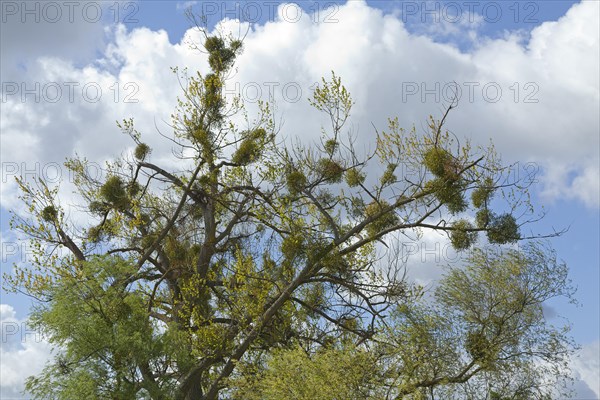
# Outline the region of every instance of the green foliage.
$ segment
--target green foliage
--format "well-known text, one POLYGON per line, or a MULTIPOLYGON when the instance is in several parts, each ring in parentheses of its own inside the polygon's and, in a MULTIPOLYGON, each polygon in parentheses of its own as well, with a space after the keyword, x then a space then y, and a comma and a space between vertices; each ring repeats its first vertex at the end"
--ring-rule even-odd
POLYGON ((433 192, 438 201, 445 205, 451 214, 457 214, 466 210, 467 204, 464 198, 464 183, 454 180, 448 180, 444 178, 436 178, 427 182, 425 185, 426 190, 433 192))
POLYGON ((243 42, 240 40, 231 40, 230 44, 230 48, 237 54, 241 53, 243 49, 243 42))
POLYGON ((384 230, 394 226, 398 221, 398 216, 394 212, 390 204, 384 201, 379 202, 373 202, 367 205, 365 209, 366 218, 374 218, 376 219, 367 226, 367 233, 372 237, 377 235, 384 230), (391 209, 391 211, 384 212, 384 210, 391 209))
POLYGON ((128 196, 133 198, 134 197, 138 195, 142 190, 142 186, 138 183, 134 181, 128 183, 126 188, 128 196))
POLYGON ((284 256, 288 259, 292 259, 303 254, 304 250, 304 244, 305 240, 301 233, 297 232, 298 233, 287 236, 283 241, 281 247, 281 251, 284 256))
POLYGON ((318 169, 324 180, 334 183, 338 183, 342 180, 344 169, 337 161, 328 158, 324 158, 319 160, 318 165, 318 169))
POLYGON ((102 230, 100 226, 92 226, 87 230, 87 234, 88 240, 92 243, 96 243, 100 241, 102 237, 102 230))
POLYGON ((102 202, 98 201, 91 201, 88 207, 91 213, 95 214, 96 215, 103 215, 108 209, 106 204, 102 202))
POLYGON ((460 177, 461 169, 461 164, 455 157, 446 150, 438 147, 432 147, 425 152, 423 159, 423 163, 428 170, 436 177, 426 184, 426 188, 434 193, 440 202, 444 203, 449 211, 453 214, 457 214, 466 210, 467 206, 464 196, 466 185, 465 181, 460 177))
POLYGON ((57 217, 57 211, 55 207, 50 205, 51 206, 47 206, 41 211, 41 216, 44 221, 51 222, 55 221, 57 217))
POLYGON ((326 81, 323 77, 322 82, 314 91, 312 98, 309 100, 310 104, 318 110, 328 113, 332 119, 333 129, 336 134, 342 126, 348 117, 353 104, 350 94, 342 84, 341 79, 332 72, 332 77, 331 81, 326 81))
POLYGON ((461 340, 470 357, 487 370, 490 381, 485 384, 504 395, 518 393, 535 386, 540 399, 545 397, 558 387, 539 386, 539 382, 549 378, 558 381, 567 377, 569 372, 564 363, 574 349, 571 339, 567 336, 568 330, 548 324, 542 313, 542 304, 552 298, 559 297, 572 298, 574 290, 567 278, 568 269, 565 264, 557 261, 555 253, 546 246, 536 243, 524 245, 521 251, 507 249, 500 252, 493 248, 474 249, 469 257, 465 268, 452 268, 447 274, 436 292, 436 297, 441 306, 452 319, 463 321, 467 334, 461 340))
POLYGON ((365 398, 365 389, 376 385, 376 370, 368 366, 372 366, 376 361, 375 355, 368 352, 351 348, 333 349, 324 349, 314 354, 308 354, 302 348, 297 347, 287 350, 275 351, 269 358, 266 369, 261 374, 257 382, 253 383, 244 382, 234 397, 239 399, 274 400, 286 399, 295 400, 313 400, 358 399, 365 398))
POLYGON ((365 179, 365 175, 356 169, 355 168, 351 168, 346 171, 345 178, 347 184, 351 187, 356 187, 364 183, 365 179))
POLYGON ((311 286, 306 286, 303 291, 304 300, 310 307, 308 311, 311 317, 315 317, 318 315, 312 310, 317 310, 322 308, 322 306, 326 305, 326 289, 323 284, 318 283, 311 286))
POLYGON ((297 170, 291 170, 286 176, 286 181, 287 187, 289 191, 292 195, 300 193, 307 185, 307 180, 305 175, 301 171, 297 170))
POLYGON ((100 189, 100 195, 102 199, 111 204, 114 208, 119 209, 124 209, 128 207, 130 203, 129 198, 126 191, 125 186, 122 180, 119 176, 113 175, 109 176, 104 184, 100 189))
POLYGON ((169 346, 177 344, 165 342, 148 317, 142 294, 135 291, 125 291, 118 283, 129 276, 132 266, 128 261, 115 257, 100 257, 81 264, 71 271, 66 271, 53 287, 51 301, 36 308, 30 318, 33 327, 41 329, 50 335, 52 343, 60 347, 62 351, 57 355, 54 363, 48 365, 40 377, 27 379, 26 389, 37 398, 45 398, 50 392, 53 398, 67 399, 86 398, 135 398, 138 391, 144 386, 152 394, 164 393, 159 382, 154 385, 136 383, 135 366, 152 362, 159 362, 160 357, 170 353, 169 346))
POLYGON ((388 164, 384 173, 380 179, 381 185, 384 186, 389 185, 393 183, 398 179, 394 173, 394 172, 396 168, 396 164, 388 164))
POLYGON ((565 331, 549 325, 543 317, 541 306, 546 300, 559 296, 572 297, 573 290, 565 279, 566 267, 555 260, 553 253, 537 244, 525 246, 524 252, 510 251, 504 254, 490 253, 488 249, 474 251, 463 268, 450 268, 432 298, 412 297, 396 304, 383 329, 376 335, 377 343, 370 347, 349 345, 325 346, 317 350, 308 350, 295 346, 275 350, 260 364, 242 364, 242 374, 232 381, 235 399, 379 399, 398 398, 423 399, 431 397, 447 399, 485 399, 492 392, 497 399, 511 398, 522 399, 536 398, 549 400, 560 382, 569 375, 563 364, 574 349, 565 331), (471 375, 468 385, 461 385, 465 374, 471 375))
POLYGON ((232 157, 232 161, 237 164, 242 165, 247 165, 253 162, 258 158, 260 151, 260 145, 254 140, 249 138, 241 142, 237 150, 232 157))
POLYGON ((465 220, 458 220, 451 225, 453 229, 450 234, 450 240, 453 247, 458 250, 463 250, 468 248, 473 245, 477 238, 477 232, 473 232, 469 230, 474 229, 470 222, 465 220))
POLYGON ((502 214, 491 219, 490 224, 490 229, 487 234, 489 242, 501 244, 508 243, 514 243, 520 239, 519 227, 514 217, 509 214, 502 214))
POLYGON ((228 46, 223 38, 216 36, 210 36, 205 41, 204 45, 209 54, 209 59, 208 57, 209 64, 213 71, 218 72, 222 72, 228 70, 232 65, 236 56, 241 50, 242 46, 242 42, 238 40, 231 41, 228 46))
POLYGON ((447 151, 438 147, 433 147, 425 152, 423 159, 423 163, 428 170, 437 177, 455 181, 458 175, 458 165, 454 157, 447 151))
POLYGON ((232 157, 232 162, 241 165, 247 165, 258 160, 260 156, 267 135, 265 129, 259 128, 247 134, 247 136, 240 144, 238 148, 232 157))
POLYGON ((490 341, 482 331, 475 331, 473 332, 468 332, 465 341, 465 348, 471 357, 485 367, 489 363, 493 363, 493 362, 497 356, 494 351, 494 347, 490 341))
POLYGON ((205 151, 210 151, 212 145, 211 143, 213 138, 211 134, 201 127, 196 127, 191 133, 191 138, 196 142, 200 144, 205 151))
POLYGON ((142 161, 150 154, 151 150, 150 148, 147 144, 143 143, 139 143, 136 147, 134 151, 134 157, 138 160, 142 161))
POLYGON ((258 141, 262 141, 266 140, 268 135, 267 134, 266 130, 263 128, 259 128, 252 130, 249 134, 249 136, 253 139, 258 141))
MULTIPOLYGON (((216 121, 220 120, 222 118, 221 111, 225 104, 225 101, 222 95, 222 91, 224 84, 222 79, 217 73, 208 73, 204 79, 204 92, 202 99, 203 104, 211 118, 216 121)), ((204 129, 200 127, 199 129, 200 133, 204 129)), ((210 140, 209 136, 204 140, 210 140)))
POLYGON ((473 191, 471 196, 472 202, 474 207, 479 208, 486 206, 490 201, 493 194, 494 188, 492 179, 488 177, 484 179, 483 185, 479 187, 473 191))
POLYGON ((489 224, 493 217, 493 213, 488 209, 486 208, 482 208, 476 212, 476 219, 475 217, 477 227, 481 229, 488 227, 489 224))
POLYGON ((325 142, 324 147, 326 152, 331 156, 335 153, 338 148, 339 144, 337 140, 335 139, 329 139, 325 142))

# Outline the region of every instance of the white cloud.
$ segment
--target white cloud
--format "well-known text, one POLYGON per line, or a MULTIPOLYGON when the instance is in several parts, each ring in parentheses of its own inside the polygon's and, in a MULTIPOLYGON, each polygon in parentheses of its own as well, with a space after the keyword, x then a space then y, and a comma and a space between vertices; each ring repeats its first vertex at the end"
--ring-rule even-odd
POLYGON ((0 345, 0 398, 21 398, 21 393, 24 388, 24 381, 29 376, 38 374, 49 359, 51 354, 51 346, 44 340, 42 336, 27 327, 27 321, 17 318, 14 308, 7 304, 0 304, 0 322, 2 329, 2 341, 0 345))
POLYGON ((448 237, 445 233, 429 230, 423 230, 420 237, 413 235, 399 237, 399 254, 406 267, 408 281, 427 288, 433 288, 446 271, 444 268, 450 264, 455 264, 459 263, 463 260, 464 254, 453 249, 448 237))
POLYGON ((566 165, 556 164, 549 164, 545 170, 542 189, 542 194, 547 200, 566 199, 579 199, 591 208, 597 207, 600 203, 600 166, 597 160, 582 161, 578 164, 571 163, 566 165))
MULTIPOLYGON (((592 182, 598 170, 599 129, 597 111, 599 106, 598 63, 597 15, 598 3, 586 2, 576 5, 558 22, 545 23, 531 31, 531 41, 525 42, 521 33, 494 40, 482 38, 469 53, 462 53, 452 46, 435 42, 427 37, 410 34, 400 20, 392 15, 385 15, 359 1, 349 3, 337 12, 338 24, 310 25, 308 17, 295 25, 279 21, 260 28, 248 35, 246 42, 247 51, 241 58, 238 78, 241 82, 296 81, 305 89, 333 69, 341 76, 357 101, 353 114, 354 127, 359 130, 361 143, 372 142, 371 121, 381 130, 388 116, 399 115, 402 124, 409 126, 415 122, 419 128, 428 114, 439 114, 444 105, 444 83, 456 81, 463 91, 459 107, 451 117, 448 126, 461 137, 471 137, 477 143, 485 143, 491 137, 507 161, 525 161, 538 163, 544 171, 556 168, 563 170, 568 167, 573 170, 572 181, 557 182, 546 174, 543 183, 546 188, 555 187, 554 196, 562 196, 569 191, 568 199, 578 199, 593 207, 600 203, 592 182), (568 66, 564 66, 562 53, 568 57, 568 66), (501 89, 501 96, 496 100, 495 88, 501 89), (406 89, 415 89, 419 92, 410 95, 406 89), (473 88, 472 100, 468 91, 473 88), (426 95, 425 89, 435 92, 426 95)), ((300 135, 304 138, 318 135, 317 118, 307 122, 306 114, 311 112, 306 105, 283 103, 280 110, 285 113, 286 133, 300 135)))
POLYGON ((573 371, 576 382, 575 386, 578 391, 578 395, 576 398, 582 399, 597 400, 600 396, 600 341, 585 344, 571 362, 571 367, 573 371), (593 399, 589 397, 592 393, 596 396, 593 399))
POLYGON ((585 203, 591 207, 597 206, 600 202, 600 172, 598 169, 598 165, 590 165, 584 168, 583 173, 579 175, 573 180, 572 187, 572 192, 577 194, 573 196, 579 196, 585 203))
POLYGON ((177 4, 176 6, 177 10, 186 10, 194 6, 199 3, 196 1, 185 1, 183 2, 177 2, 177 4))
MULTIPOLYGON (((318 138, 321 119, 306 103, 311 86, 333 70, 342 78, 356 100, 351 128, 358 132, 360 144, 372 144, 374 136, 371 123, 382 129, 388 117, 398 115, 402 124, 408 127, 415 123, 419 129, 429 114, 439 115, 444 106, 444 83, 456 81, 463 91, 459 107, 450 118, 448 127, 460 137, 471 137, 475 143, 486 144, 490 136, 507 161, 521 160, 537 162, 547 171, 543 180, 545 193, 551 198, 559 196, 580 200, 592 207, 598 204, 598 151, 599 143, 597 110, 599 106, 598 61, 598 2, 575 4, 560 21, 545 23, 531 31, 531 40, 526 44, 518 34, 499 39, 478 39, 473 50, 466 53, 422 35, 410 34, 398 16, 385 14, 361 1, 351 1, 335 11, 336 23, 315 24, 306 13, 296 24, 279 15, 277 20, 251 28, 245 39, 245 51, 238 61, 239 70, 227 87, 240 89, 250 97, 258 86, 265 98, 271 84, 279 112, 285 122, 282 133, 288 137, 298 135, 305 139, 318 138), (568 179, 553 179, 554 171, 573 170, 568 179), (496 87, 503 93, 496 104, 485 100, 494 96, 496 87), (469 93, 470 86, 473 90, 472 102, 469 93), (424 94, 425 89, 436 93, 424 94), (419 91, 410 95, 409 89, 419 91)), ((29 169, 37 162, 44 168, 45 163, 62 161, 76 152, 98 162, 112 158, 132 143, 115 128, 114 121, 133 116, 148 143, 155 148, 153 155, 158 158, 168 157, 171 145, 156 134, 155 124, 168 135, 169 116, 173 109, 180 86, 168 67, 187 66, 192 70, 207 71, 206 55, 190 49, 186 43, 200 39, 199 33, 190 29, 180 44, 170 44, 166 32, 143 28, 128 32, 120 25, 110 36, 114 39, 98 62, 80 68, 69 60, 69 53, 60 53, 61 57, 40 57, 30 62, 25 76, 29 82, 56 82, 63 87, 63 98, 57 102, 35 101, 29 96, 23 104, 19 96, 9 96, 3 107, 1 156, 4 162, 26 162, 29 169), (87 102, 82 89, 86 84, 100 87, 103 95, 97 103, 87 102), (76 82, 74 101, 67 99, 65 82, 76 82)), ((4 208, 16 207, 14 186, 9 182, 1 191, 4 208)), ((235 21, 227 20, 222 24, 235 32, 245 32, 235 21)))
POLYGON ((105 46, 107 40, 104 28, 105 24, 119 22, 123 5, 117 5, 117 1, 110 3, 84 0, 77 2, 33 2, 28 4, 20 2, 2 2, 2 35, 0 35, 0 43, 2 54, 0 65, 2 72, 2 82, 21 81, 24 74, 29 73, 29 67, 38 57, 51 55, 83 63, 105 46))

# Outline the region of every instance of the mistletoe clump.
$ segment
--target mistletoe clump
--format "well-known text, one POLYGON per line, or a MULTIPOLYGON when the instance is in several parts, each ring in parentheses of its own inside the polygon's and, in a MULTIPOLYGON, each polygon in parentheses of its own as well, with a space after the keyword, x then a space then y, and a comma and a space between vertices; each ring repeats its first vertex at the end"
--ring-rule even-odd
POLYGON ((223 38, 217 36, 207 37, 204 45, 209 54, 209 64, 212 70, 220 72, 229 69, 232 65, 236 56, 241 50, 242 46, 242 42, 238 40, 232 40, 228 47, 223 38))
POLYGON ((134 157, 138 160, 143 161, 151 151, 150 147, 147 144, 143 143, 139 143, 136 147, 134 151, 134 157))
POLYGON ((52 222, 56 220, 57 216, 57 211, 55 207, 50 205, 51 206, 47 206, 42 210, 41 214, 41 218, 45 221, 48 222, 52 222))
POLYGON ((450 240, 454 248, 458 250, 463 250, 469 248, 476 241, 477 237, 477 232, 471 231, 474 228, 471 223, 465 220, 458 220, 452 225, 453 229, 450 235, 450 240))
POLYGON ((364 183, 365 179, 365 175, 363 174, 355 168, 350 168, 352 169, 347 170, 345 176, 346 183, 351 187, 355 187, 359 186, 364 183))
POLYGON ((390 209, 391 207, 389 203, 385 201, 381 201, 377 202, 372 202, 365 207, 365 213, 368 218, 374 218, 376 219, 367 226, 367 232, 370 236, 374 236, 380 233, 380 232, 393 226, 398 222, 398 216, 390 209))
POLYGON ((466 184, 461 177, 461 166, 457 159, 447 151, 437 147, 432 147, 424 154, 423 163, 425 166, 436 178, 426 183, 426 189, 432 191, 438 200, 446 205, 448 209, 453 215, 464 211, 467 207, 467 203, 464 198, 464 192, 466 184))
POLYGON ((232 162, 241 165, 247 165, 257 160, 260 156, 264 141, 266 137, 266 131, 262 127, 251 132, 240 144, 232 158, 232 162))
POLYGON ((286 175, 286 183, 290 194, 297 194, 301 192, 306 186, 307 182, 306 176, 302 172, 298 170, 293 170, 286 175))
POLYGON ((126 209, 130 203, 125 186, 121 178, 115 175, 113 175, 108 178, 104 184, 100 189, 100 196, 107 202, 117 209, 126 209))
POLYGON ((320 160, 319 159, 318 168, 321 174, 325 180, 334 183, 339 183, 343 177, 344 169, 337 161, 327 158, 325 158, 320 160))
POLYGON ((492 243, 504 244, 509 243, 514 243, 520 239, 519 227, 514 217, 509 214, 502 214, 491 219, 489 226, 490 228, 487 234, 488 240, 492 243))

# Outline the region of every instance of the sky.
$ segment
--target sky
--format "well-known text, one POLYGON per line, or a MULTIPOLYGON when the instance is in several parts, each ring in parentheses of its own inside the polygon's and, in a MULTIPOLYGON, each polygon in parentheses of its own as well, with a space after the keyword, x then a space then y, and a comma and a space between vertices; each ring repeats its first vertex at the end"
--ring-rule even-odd
MULTIPOLYGON (((450 116, 447 127, 461 139, 469 139, 476 145, 487 145, 491 140, 505 163, 514 163, 513 176, 524 178, 536 172, 531 192, 534 206, 547 215, 528 229, 540 234, 569 229, 550 243, 569 266, 579 305, 558 301, 546 305, 548 318, 558 324, 567 316, 581 351, 573 363, 578 399, 597 399, 600 395, 600 249, 600 182, 599 1, 348 1, 283 3, 274 1, 208 1, 196 2, 152 1, 17 2, 1 0, 0 33, 0 97, 0 158, 2 167, 0 221, 2 272, 11 272, 13 262, 26 262, 30 252, 21 235, 8 229, 9 210, 25 213, 17 197, 14 176, 43 177, 52 184, 61 183, 60 199, 67 207, 77 201, 70 178, 62 165, 66 157, 82 155, 99 167, 133 145, 116 127, 115 121, 133 117, 146 142, 154 148, 155 161, 168 162, 171 149, 157 132, 165 132, 181 88, 170 66, 207 72, 206 55, 192 48, 201 38, 184 14, 186 9, 206 14, 209 29, 222 29, 244 37, 244 50, 226 90, 243 95, 251 114, 260 98, 274 98, 284 137, 319 139, 321 119, 307 102, 311 87, 335 70, 355 99, 350 127, 364 147, 374 139, 374 128, 385 129, 388 117, 397 117, 403 127, 422 129, 429 115, 440 116, 456 89, 460 94, 459 104, 450 116)), ((0 291, 2 339, 0 354, 0 398, 18 397, 25 377, 39 370, 49 356, 50 345, 25 326, 31 299, 0 291)), ((427 285, 440 277, 439 264, 450 261, 446 237, 428 235, 411 252, 410 270, 414 279, 427 285)), ((73 219, 82 217, 73 209, 73 219)))

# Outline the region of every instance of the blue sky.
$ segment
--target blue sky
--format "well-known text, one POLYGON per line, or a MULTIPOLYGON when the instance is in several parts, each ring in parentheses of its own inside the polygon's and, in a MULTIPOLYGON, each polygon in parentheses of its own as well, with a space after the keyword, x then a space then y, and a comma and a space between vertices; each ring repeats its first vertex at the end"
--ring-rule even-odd
MULTIPOLYGON (((247 1, 242 7, 232 1, 176 2, 159 1, 125 2, 82 2, 68 21, 66 8, 55 22, 51 9, 39 8, 39 22, 34 15, 24 15, 19 2, 2 2, 2 87, 1 138, 2 178, 0 221, 3 251, 2 272, 9 271, 15 258, 8 254, 18 239, 8 229, 8 209, 18 208, 13 173, 33 170, 32 174, 45 175, 48 166, 76 153, 101 163, 131 144, 114 127, 115 120, 134 115, 151 144, 168 151, 156 136, 154 126, 169 118, 178 87, 168 68, 175 65, 205 70, 206 62, 202 55, 189 50, 185 40, 195 38, 183 14, 186 7, 209 13, 209 27, 213 28, 222 18, 244 17, 252 23, 248 29, 247 50, 240 59, 238 80, 242 88, 265 87, 265 83, 276 82, 285 133, 291 136, 312 128, 318 134, 318 125, 307 119, 306 91, 297 102, 284 95, 283 87, 307 89, 333 68, 357 99, 353 127, 367 143, 372 138, 371 123, 383 128, 387 117, 398 115, 404 127, 422 126, 428 114, 438 115, 445 103, 433 93, 423 96, 423 90, 435 91, 454 81, 465 91, 475 86, 473 102, 464 97, 448 122, 451 130, 484 146, 491 138, 507 162, 533 163, 539 171, 538 182, 532 189, 533 204, 548 215, 530 228, 542 234, 569 227, 568 232, 550 242, 569 266, 580 306, 576 307, 559 301, 549 304, 554 311, 572 321, 574 338, 588 351, 577 372, 582 381, 581 396, 599 395, 598 379, 600 324, 600 251, 599 174, 598 11, 596 2, 555 1, 369 1, 305 2, 283 5, 278 2, 247 1), (49 101, 50 92, 44 92, 38 102, 33 95, 21 96, 22 82, 29 88, 56 83, 64 90, 59 101, 49 101), (105 89, 98 102, 90 102, 79 89, 92 82, 105 89), (67 99, 64 82, 76 82, 75 99, 67 99), (94 11, 99 4, 103 17, 96 22, 80 10, 94 11), (483 88, 501 89, 503 97, 491 100, 483 88), (417 94, 406 93, 407 88, 417 89, 417 94)), ((31 302, 27 297, 2 292, 3 320, 25 320, 31 302)), ((440 276, 435 266, 416 266, 418 279, 427 282, 440 276)), ((5 395, 20 385, 18 377, 2 377, 0 387, 5 395)), ((67 175, 62 193, 67 204, 74 199, 67 175)), ((44 349, 23 347, 41 355, 44 349)), ((5 361, 15 354, 3 351, 5 361)), ((238 26, 230 21, 226 27, 238 26)))
MULTIPOLYGON (((553 21, 564 15, 569 8, 578 1, 553 0, 545 1, 429 1, 410 1, 366 0, 368 5, 388 13, 396 13, 411 27, 418 29, 420 25, 427 24, 445 19, 452 21, 469 20, 468 13, 472 11, 484 17, 485 22, 482 31, 485 35, 494 37, 506 30, 529 30, 545 21, 553 21)), ((122 12, 130 18, 124 18, 129 29, 142 26, 152 29, 166 29, 172 42, 179 41, 190 25, 181 21, 185 10, 190 7, 196 12, 204 12, 209 18, 209 25, 213 25, 222 17, 242 16, 243 19, 261 24, 274 19, 276 5, 280 2, 272 1, 229 1, 179 2, 179 7, 172 2, 158 1, 141 2, 138 7, 122 8, 122 12)), ((331 5, 344 5, 345 1, 306 1, 296 2, 305 13, 313 14, 319 11, 324 18, 336 19, 336 9, 328 10, 331 5)), ((294 20, 296 14, 290 10, 289 18, 294 20)))

